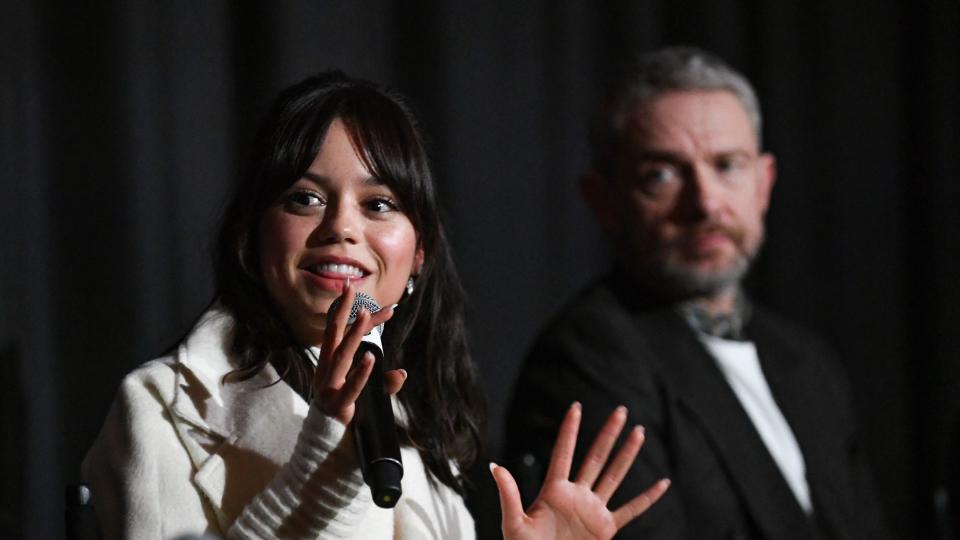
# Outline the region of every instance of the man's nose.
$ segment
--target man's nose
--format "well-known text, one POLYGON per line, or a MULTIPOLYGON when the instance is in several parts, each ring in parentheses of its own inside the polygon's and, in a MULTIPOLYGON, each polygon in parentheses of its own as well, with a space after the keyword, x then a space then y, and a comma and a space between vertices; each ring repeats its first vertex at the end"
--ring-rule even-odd
POLYGON ((707 166, 699 165, 690 168, 681 195, 680 205, 683 216, 692 221, 699 221, 704 220, 715 214, 720 206, 721 198, 720 185, 717 173, 707 166))

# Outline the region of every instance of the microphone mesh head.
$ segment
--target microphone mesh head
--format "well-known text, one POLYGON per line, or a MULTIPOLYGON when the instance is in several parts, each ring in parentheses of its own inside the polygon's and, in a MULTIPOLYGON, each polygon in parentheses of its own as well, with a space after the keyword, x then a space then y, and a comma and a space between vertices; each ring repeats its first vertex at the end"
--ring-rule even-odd
MULTIPOLYGON (((354 323, 361 309, 365 309, 372 314, 381 310, 380 305, 369 295, 361 291, 357 291, 351 308, 348 320, 348 324, 354 323)), ((329 312, 333 312, 340 306, 342 297, 337 297, 330 306, 329 312)), ((382 332, 382 325, 378 325, 377 329, 382 332)))

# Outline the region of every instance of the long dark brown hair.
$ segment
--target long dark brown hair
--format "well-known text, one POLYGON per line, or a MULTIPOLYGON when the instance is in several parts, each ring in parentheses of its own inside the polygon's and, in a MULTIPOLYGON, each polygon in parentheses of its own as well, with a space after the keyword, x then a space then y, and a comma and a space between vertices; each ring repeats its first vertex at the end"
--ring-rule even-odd
POLYGON ((391 189, 414 227, 425 257, 413 294, 404 299, 383 333, 387 367, 405 367, 409 376, 398 398, 408 415, 405 439, 418 449, 428 469, 442 482, 460 492, 462 488, 450 461, 465 471, 477 457, 481 442, 483 410, 466 341, 463 311, 463 293, 440 218, 432 176, 420 133, 410 109, 396 93, 371 82, 350 78, 339 72, 325 72, 281 91, 259 128, 244 176, 222 220, 215 256, 215 279, 219 301, 236 319, 230 349, 240 365, 234 376, 247 379, 270 363, 299 394, 309 397, 314 369, 304 345, 296 341, 271 300, 260 274, 258 231, 263 214, 289 186, 302 177, 320 149, 332 120, 341 119, 359 156, 369 171, 391 189))

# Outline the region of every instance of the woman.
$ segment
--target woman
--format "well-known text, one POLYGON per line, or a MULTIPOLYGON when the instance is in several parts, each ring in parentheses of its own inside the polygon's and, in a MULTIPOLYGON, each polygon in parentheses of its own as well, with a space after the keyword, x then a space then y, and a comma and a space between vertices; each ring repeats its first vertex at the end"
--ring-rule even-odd
MULTIPOLYGON (((104 427, 84 463, 85 476, 92 485, 103 536, 137 538, 206 534, 245 538, 473 538, 475 526, 462 501, 460 473, 476 459, 481 437, 481 405, 465 339, 460 288, 438 214, 429 167, 412 115, 396 95, 372 84, 329 72, 301 82, 280 94, 259 130, 246 175, 222 222, 215 263, 217 299, 174 352, 139 368, 125 379, 104 427), (372 369, 373 357, 351 365, 362 334, 389 320, 383 335, 387 389, 394 397, 402 437, 403 497, 392 511, 373 506, 346 429, 352 420, 355 402, 372 369), (346 309, 329 310, 338 296, 349 306, 357 290, 390 307, 374 314, 363 312, 348 327, 346 309)), ((625 410, 614 411, 574 483, 567 480, 580 412, 575 404, 564 421, 544 489, 528 514, 523 513, 515 484, 506 469, 490 466, 501 496, 507 538, 607 537, 654 502, 667 487, 663 481, 612 514, 604 506, 639 449, 643 434, 636 428, 601 478, 599 474, 625 421, 625 410)))

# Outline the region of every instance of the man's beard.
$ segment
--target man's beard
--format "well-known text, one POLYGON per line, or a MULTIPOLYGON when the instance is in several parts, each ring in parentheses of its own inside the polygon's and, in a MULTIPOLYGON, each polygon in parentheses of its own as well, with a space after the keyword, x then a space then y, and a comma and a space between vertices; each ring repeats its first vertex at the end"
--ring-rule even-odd
POLYGON ((675 301, 718 296, 716 295, 736 288, 745 277, 762 244, 763 233, 755 246, 746 246, 743 231, 722 227, 709 227, 709 232, 720 230, 728 237, 735 247, 735 254, 723 266, 715 268, 695 269, 693 264, 685 260, 682 255, 683 243, 689 240, 691 236, 705 231, 689 232, 684 236, 664 245, 657 246, 656 253, 662 257, 643 257, 652 250, 634 247, 633 251, 636 257, 632 266, 635 277, 652 293, 663 298, 675 301))

